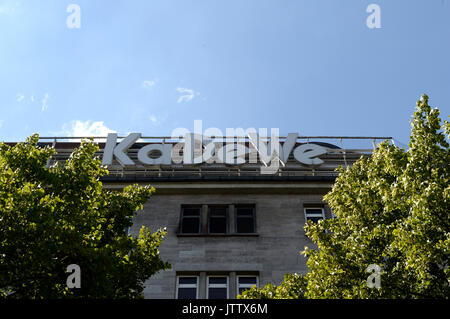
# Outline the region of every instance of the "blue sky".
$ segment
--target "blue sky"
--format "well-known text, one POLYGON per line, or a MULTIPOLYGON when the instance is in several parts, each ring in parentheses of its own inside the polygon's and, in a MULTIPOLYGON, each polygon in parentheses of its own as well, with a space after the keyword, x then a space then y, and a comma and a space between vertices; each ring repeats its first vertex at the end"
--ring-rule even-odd
POLYGON ((177 127, 193 128, 193 120, 203 120, 203 128, 218 127, 224 131, 228 127, 279 128, 281 136, 296 131, 301 135, 391 136, 404 143, 409 142, 410 120, 416 102, 422 93, 429 94, 431 104, 441 109, 441 118, 447 118, 450 110, 450 0, 339 0, 170 0, 134 1, 74 0, 0 1, 0 141, 19 141, 36 132, 42 136, 100 134, 113 130, 120 133, 139 132, 146 136, 167 136, 177 127), (369 29, 366 24, 368 4, 379 4, 381 11, 381 28, 369 29), (81 10, 81 27, 70 29, 66 25, 69 4, 78 4, 81 10))

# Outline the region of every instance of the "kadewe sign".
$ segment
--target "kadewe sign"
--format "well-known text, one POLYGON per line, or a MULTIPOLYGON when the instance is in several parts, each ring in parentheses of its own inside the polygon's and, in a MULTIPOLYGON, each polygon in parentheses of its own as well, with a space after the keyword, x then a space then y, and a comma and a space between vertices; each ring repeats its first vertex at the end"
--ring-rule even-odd
MULTIPOLYGON (((246 155, 251 150, 243 143, 239 143, 233 140, 227 140, 218 147, 214 140, 198 134, 189 133, 185 135, 184 142, 176 144, 168 144, 162 143, 148 144, 138 150, 138 161, 144 165, 169 165, 173 163, 180 164, 196 164, 216 162, 220 163, 236 165, 243 165, 246 161, 246 155), (180 148, 184 151, 180 161, 180 156, 174 157, 175 151, 179 152, 180 148), (150 157, 150 153, 159 155, 150 157)), ((248 133, 249 142, 256 150, 262 163, 261 173, 273 173, 278 170, 280 163, 284 166, 291 152, 296 160, 305 165, 319 165, 324 162, 317 156, 327 153, 326 148, 316 144, 307 143, 295 147, 296 142, 298 137, 298 133, 290 133, 282 145, 279 142, 278 137, 272 136, 269 142, 261 138, 255 133, 248 133)), ((111 165, 114 157, 123 166, 132 166, 137 164, 127 155, 128 149, 141 137, 141 133, 132 133, 117 143, 117 133, 109 133, 107 138, 102 161, 102 165, 111 165)), ((256 163, 256 159, 250 159, 249 163, 256 163)))

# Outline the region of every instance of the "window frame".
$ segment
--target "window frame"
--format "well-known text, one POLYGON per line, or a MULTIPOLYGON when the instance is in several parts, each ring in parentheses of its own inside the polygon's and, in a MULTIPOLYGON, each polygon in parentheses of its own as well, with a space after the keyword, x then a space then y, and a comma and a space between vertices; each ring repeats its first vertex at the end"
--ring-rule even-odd
POLYGON ((229 207, 225 205, 207 205, 207 234, 228 234, 230 233, 229 228, 230 221, 229 212, 229 207), (225 215, 224 220, 225 218, 225 224, 226 228, 224 233, 220 233, 216 232, 212 233, 210 230, 210 223, 211 213, 211 209, 215 209, 213 208, 218 208, 225 209, 225 215))
POLYGON ((202 210, 202 206, 200 205, 181 205, 180 219, 179 232, 181 234, 201 234, 202 232, 202 214, 203 216, 202 210), (199 223, 198 224, 198 232, 184 232, 183 229, 183 219, 188 218, 192 219, 197 218, 199 223), (184 216, 184 213, 185 209, 199 209, 199 214, 197 217, 191 216, 184 216))
POLYGON ((210 299, 209 296, 209 288, 226 288, 226 299, 230 299, 229 295, 230 291, 229 287, 230 289, 229 275, 207 275, 206 278, 206 299, 210 299), (226 278, 226 287, 223 287, 223 284, 214 284, 210 285, 209 280, 209 278, 213 278, 215 277, 226 278))
POLYGON ((235 204, 234 207, 234 232, 237 234, 253 234, 257 233, 256 213, 256 207, 255 205, 247 204, 235 204), (238 209, 241 208, 247 208, 252 209, 253 228, 253 232, 238 232, 238 209))
POLYGON ((176 282, 175 299, 180 299, 178 298, 179 292, 179 288, 191 288, 196 288, 196 298, 194 299, 199 299, 199 276, 197 275, 177 275, 176 278, 176 282), (180 284, 179 281, 180 278, 196 278, 196 282, 195 287, 192 287, 195 285, 193 284, 180 284))
POLYGON ((306 222, 306 225, 308 221, 308 217, 322 217, 322 220, 325 220, 325 212, 324 207, 316 206, 311 206, 309 207, 304 207, 305 224, 306 222), (320 209, 322 213, 321 214, 317 213, 312 214, 312 215, 308 216, 307 210, 309 210, 310 209, 316 209, 314 210, 320 209))
POLYGON ((240 294, 239 291, 240 288, 246 288, 246 290, 251 288, 256 285, 257 289, 259 286, 259 276, 257 275, 236 275, 236 296, 238 296, 240 294), (256 284, 244 284, 240 285, 239 282, 239 278, 241 277, 255 277, 256 279, 256 284))
POLYGON ((331 219, 333 219, 337 218, 337 217, 331 208, 330 207, 331 219))

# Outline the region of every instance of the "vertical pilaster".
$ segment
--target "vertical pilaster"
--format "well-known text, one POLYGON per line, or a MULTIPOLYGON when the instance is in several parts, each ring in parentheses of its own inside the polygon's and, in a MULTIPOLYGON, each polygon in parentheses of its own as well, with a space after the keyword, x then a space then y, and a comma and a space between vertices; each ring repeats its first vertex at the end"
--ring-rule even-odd
POLYGON ((235 206, 236 205, 232 204, 228 206, 228 215, 229 221, 228 228, 229 226, 228 233, 235 233, 235 206))
POLYGON ((202 233, 208 233, 208 206, 206 205, 202 205, 202 209, 201 222, 202 223, 201 230, 202 233))
POLYGON ((199 294, 198 292, 199 299, 206 299, 206 272, 200 272, 199 281, 199 294))
POLYGON ((230 272, 229 277, 229 298, 232 299, 236 299, 237 295, 236 290, 237 290, 236 283, 236 272, 232 271, 234 272, 230 272))

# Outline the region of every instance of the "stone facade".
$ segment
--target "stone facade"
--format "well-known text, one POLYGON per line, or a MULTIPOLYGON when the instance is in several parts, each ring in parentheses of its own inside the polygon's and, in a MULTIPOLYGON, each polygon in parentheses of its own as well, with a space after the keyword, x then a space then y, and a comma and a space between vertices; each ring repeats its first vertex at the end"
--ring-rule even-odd
POLYGON ((135 218, 130 234, 137 235, 142 224, 154 231, 161 227, 167 227, 167 235, 160 248, 161 258, 172 265, 172 269, 158 273, 146 282, 145 298, 176 298, 176 276, 182 274, 200 275, 199 297, 205 299, 204 276, 210 274, 225 274, 229 276, 229 298, 236 298, 235 277, 241 274, 256 274, 259 278, 259 287, 271 282, 277 284, 281 282, 285 273, 306 273, 306 259, 298 253, 306 246, 313 247, 311 240, 306 237, 303 227, 305 223, 304 205, 323 205, 326 218, 331 218, 330 208, 321 200, 329 184, 322 185, 318 188, 311 188, 311 183, 298 183, 294 192, 292 188, 284 189, 282 183, 276 189, 269 192, 262 187, 250 190, 243 185, 228 185, 227 189, 211 189, 208 184, 204 184, 200 191, 193 192, 181 187, 177 190, 165 191, 161 184, 161 194, 157 191, 135 218), (256 233, 252 235, 243 235, 232 233, 225 235, 210 235, 206 234, 184 235, 179 233, 181 205, 196 204, 203 205, 203 211, 209 205, 229 205, 248 204, 254 204, 256 213, 256 233))

